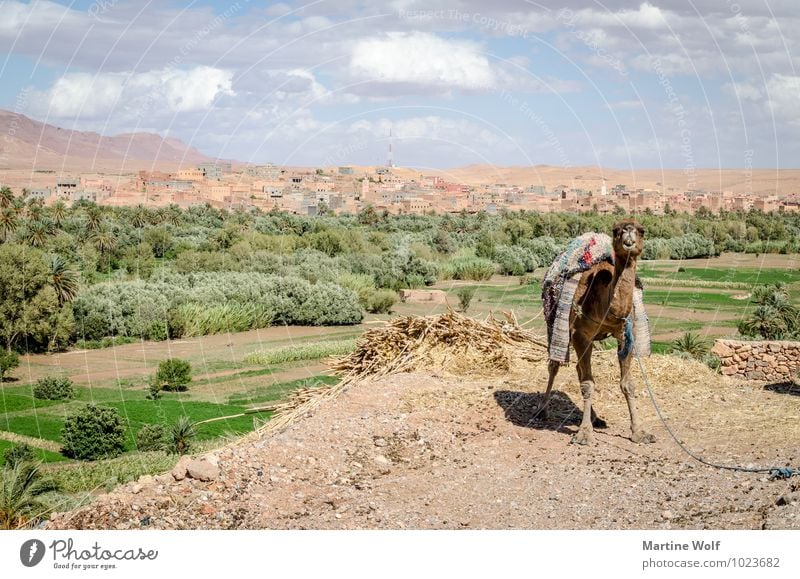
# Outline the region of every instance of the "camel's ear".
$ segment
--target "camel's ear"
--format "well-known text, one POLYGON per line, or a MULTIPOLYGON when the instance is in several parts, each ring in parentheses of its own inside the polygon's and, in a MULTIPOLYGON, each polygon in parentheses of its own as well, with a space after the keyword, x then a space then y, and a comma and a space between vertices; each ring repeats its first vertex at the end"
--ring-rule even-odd
POLYGON ((620 225, 618 223, 613 226, 612 231, 612 238, 615 239, 619 236, 621 229, 620 225))
POLYGON ((637 230, 641 238, 642 237, 643 238, 644 237, 646 232, 645 228, 641 225, 637 225, 637 230))

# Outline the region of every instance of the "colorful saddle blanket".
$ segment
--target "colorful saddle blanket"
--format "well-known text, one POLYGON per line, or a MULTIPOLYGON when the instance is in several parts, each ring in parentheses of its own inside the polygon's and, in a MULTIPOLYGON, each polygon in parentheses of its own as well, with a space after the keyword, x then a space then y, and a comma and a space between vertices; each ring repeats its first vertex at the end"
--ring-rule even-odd
MULTIPOLYGON (((613 240, 606 234, 589 232, 570 241, 564 251, 556 257, 545 276, 542 287, 542 298, 545 321, 547 326, 549 358, 560 363, 568 363, 570 338, 570 316, 576 290, 582 274, 595 265, 603 261, 614 264, 613 240)), ((633 298, 634 306, 632 315, 626 328, 626 336, 632 336, 636 354, 646 356, 650 354, 650 340, 648 322, 643 303, 643 291, 641 283, 637 277, 633 298)), ((624 352, 626 356, 630 345, 628 342, 624 352)))

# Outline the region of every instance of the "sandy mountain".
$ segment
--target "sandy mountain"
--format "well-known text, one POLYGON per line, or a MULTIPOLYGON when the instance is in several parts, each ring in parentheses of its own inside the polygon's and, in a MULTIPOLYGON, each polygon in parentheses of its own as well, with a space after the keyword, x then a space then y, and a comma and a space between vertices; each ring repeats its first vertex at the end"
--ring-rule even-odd
POLYGON ((159 168, 171 168, 185 165, 189 166, 213 160, 176 138, 164 138, 154 133, 130 133, 111 136, 103 136, 95 132, 71 130, 39 122, 20 114, 0 110, 0 133, 5 136, 0 141, 0 169, 65 169, 87 171, 112 171, 133 170, 150 167, 159 168))

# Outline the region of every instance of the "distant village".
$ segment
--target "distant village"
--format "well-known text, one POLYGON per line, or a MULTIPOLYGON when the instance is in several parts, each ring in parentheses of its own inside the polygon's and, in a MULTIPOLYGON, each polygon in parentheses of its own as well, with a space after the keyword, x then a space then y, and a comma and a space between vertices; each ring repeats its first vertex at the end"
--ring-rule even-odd
POLYGON ((498 213, 502 211, 531 210, 542 212, 589 212, 610 213, 621 210, 627 213, 648 212, 662 215, 665 211, 694 212, 703 207, 712 212, 758 209, 767 212, 800 212, 800 196, 793 194, 788 196, 735 194, 729 191, 630 189, 621 184, 603 184, 596 191, 560 185, 547 190, 543 185, 500 183, 488 185, 473 185, 448 181, 437 176, 418 175, 408 178, 409 170, 398 171, 391 166, 362 169, 346 166, 322 169, 290 169, 271 164, 237 167, 225 162, 201 164, 171 173, 143 170, 126 176, 87 175, 57 176, 53 171, 37 171, 35 182, 47 184, 29 190, 29 195, 50 204, 59 199, 68 202, 88 200, 104 205, 121 206, 142 204, 150 206, 176 205, 183 208, 206 204, 219 208, 268 211, 275 209, 302 215, 314 215, 328 212, 354 214, 368 206, 393 214, 408 214, 476 212, 498 213))

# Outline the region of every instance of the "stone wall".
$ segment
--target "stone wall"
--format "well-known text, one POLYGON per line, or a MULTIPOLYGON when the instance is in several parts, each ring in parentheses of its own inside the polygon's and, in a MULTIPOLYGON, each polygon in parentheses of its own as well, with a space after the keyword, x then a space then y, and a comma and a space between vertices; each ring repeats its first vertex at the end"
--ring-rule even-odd
POLYGON ((720 358, 722 374, 739 378, 751 380, 775 382, 791 381, 800 368, 800 342, 778 341, 752 341, 716 340, 711 352, 720 358))

